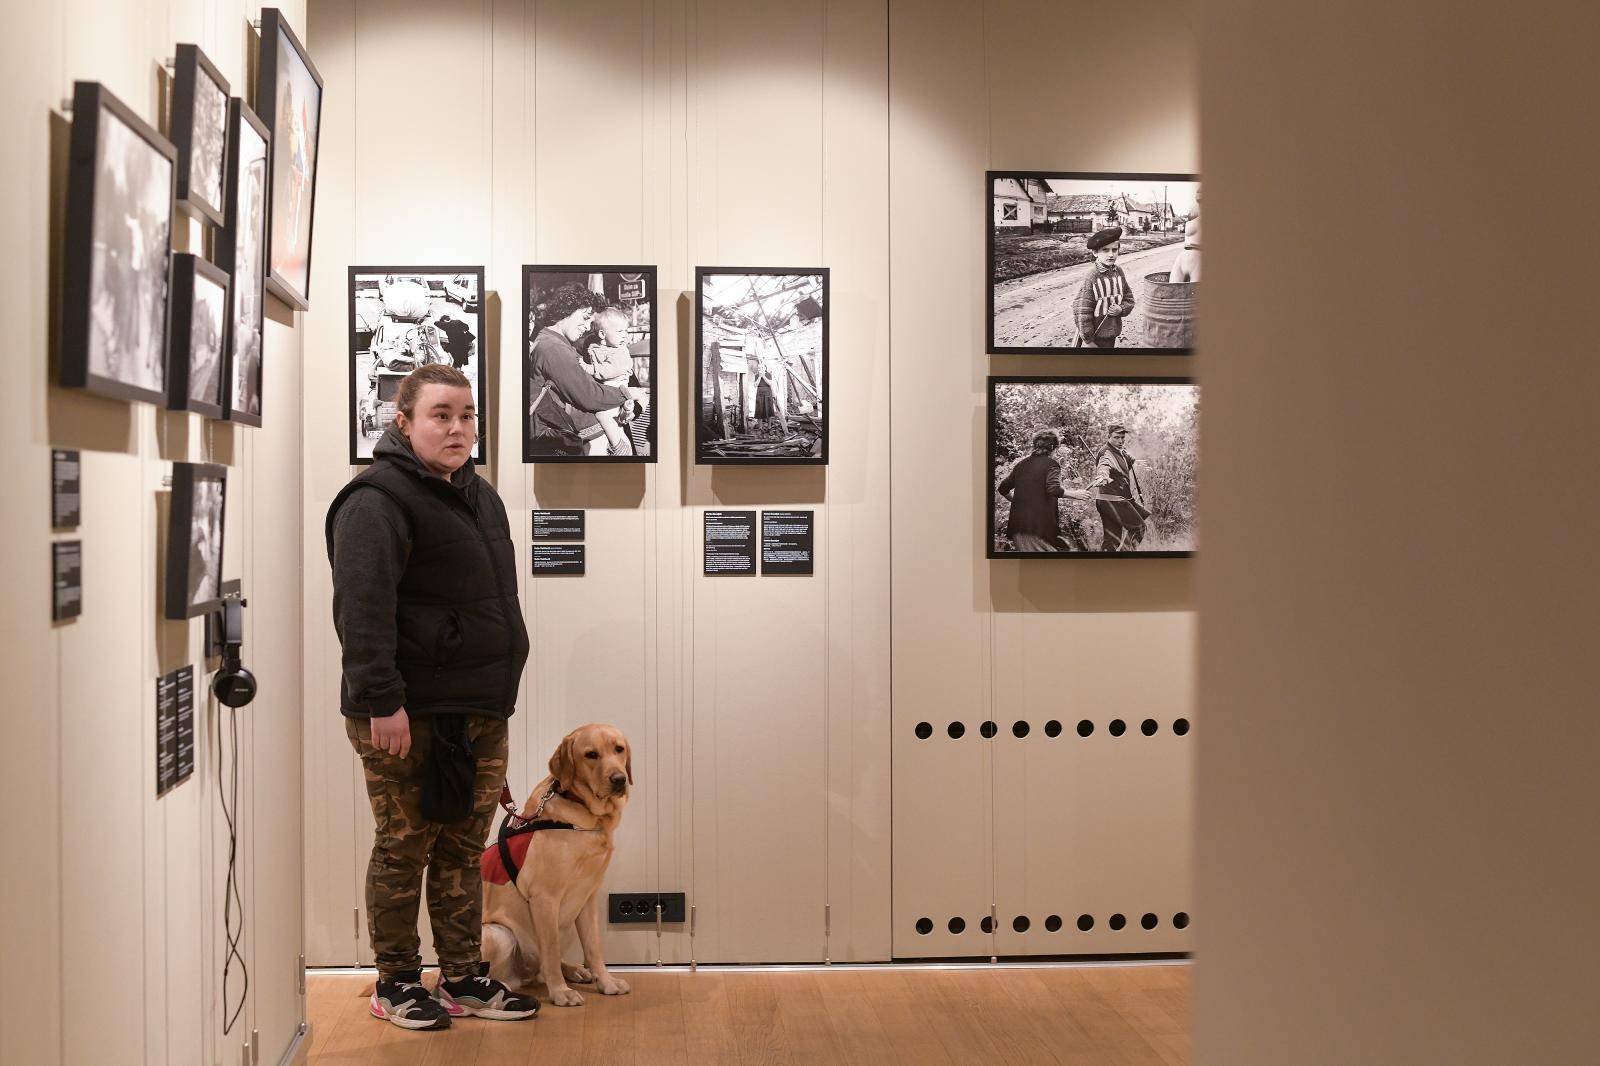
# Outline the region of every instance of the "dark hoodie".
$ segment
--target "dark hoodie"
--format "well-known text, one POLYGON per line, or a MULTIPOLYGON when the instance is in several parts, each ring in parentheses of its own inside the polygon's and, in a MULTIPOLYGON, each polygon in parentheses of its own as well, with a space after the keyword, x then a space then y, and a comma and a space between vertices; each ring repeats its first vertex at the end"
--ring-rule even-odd
POLYGON ((398 429, 391 427, 374 449, 374 463, 342 490, 330 506, 325 527, 333 578, 333 615, 342 650, 341 711, 351 717, 388 716, 403 706, 411 716, 452 713, 509 718, 528 653, 528 640, 516 591, 516 569, 505 509, 494 488, 477 476, 470 460, 447 481, 428 473, 398 429))

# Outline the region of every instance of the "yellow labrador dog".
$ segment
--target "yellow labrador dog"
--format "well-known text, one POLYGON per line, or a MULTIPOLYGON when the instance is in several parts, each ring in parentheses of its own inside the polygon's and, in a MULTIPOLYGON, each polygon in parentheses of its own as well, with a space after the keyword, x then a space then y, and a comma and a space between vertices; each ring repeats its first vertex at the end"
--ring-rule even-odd
POLYGON ((484 922, 482 948, 492 977, 516 988, 538 973, 556 1006, 580 1006, 584 998, 567 983, 594 983, 601 995, 628 995, 630 985, 609 973, 603 960, 600 938, 600 886, 613 853, 613 835, 619 825, 631 783, 631 746, 621 732, 610 725, 590 724, 568 733, 549 760, 549 775, 538 784, 521 811, 527 819, 565 823, 573 828, 546 828, 512 838, 506 843, 526 852, 512 861, 521 870, 509 880, 497 842, 483 856, 484 922), (584 956, 583 967, 571 966, 561 961, 561 931, 575 925, 584 956))

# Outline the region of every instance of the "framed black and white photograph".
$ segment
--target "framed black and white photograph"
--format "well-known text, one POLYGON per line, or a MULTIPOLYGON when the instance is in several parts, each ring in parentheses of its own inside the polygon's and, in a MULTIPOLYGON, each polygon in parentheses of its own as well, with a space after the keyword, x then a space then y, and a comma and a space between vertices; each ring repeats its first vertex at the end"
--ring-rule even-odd
POLYGON ((523 445, 524 462, 654 463, 657 457, 656 386, 657 312, 656 267, 647 266, 589 265, 524 265, 522 280, 524 316, 523 445))
POLYGON ((171 144, 99 83, 76 82, 74 88, 63 255, 60 384, 116 398, 165 405, 167 398, 166 352, 170 253, 176 152, 171 144))
POLYGON ((484 268, 480 266, 353 266, 349 270, 350 463, 371 463, 375 445, 395 419, 399 383, 413 370, 426 365, 449 365, 461 371, 470 382, 478 418, 478 443, 473 457, 479 462, 485 461, 487 434, 481 353, 484 330, 484 268))
POLYGON ((184 252, 173 255, 169 351, 169 409, 195 412, 214 418, 221 418, 226 404, 224 369, 227 328, 228 277, 224 271, 204 259, 184 252))
POLYGON ((313 222, 323 81, 299 39, 278 8, 262 8, 256 106, 271 135, 271 200, 267 284, 272 294, 298 310, 308 310, 313 222))
POLYGON ((227 350, 224 418, 247 426, 262 426, 264 326, 265 317, 264 288, 267 214, 269 137, 266 126, 240 98, 230 100, 229 142, 224 229, 218 234, 216 247, 219 264, 231 276, 226 320, 227 350))
POLYGON ((1198 387, 1188 378, 1056 377, 990 377, 988 401, 988 558, 1178 557, 1192 555, 1197 547, 1196 489, 1199 409, 1198 387))
POLYGON ((230 84, 199 48, 191 44, 179 44, 176 50, 171 109, 171 135, 177 154, 176 203, 182 208, 217 225, 223 225, 225 209, 224 197, 230 84))
POLYGON ((226 485, 226 466, 177 462, 173 466, 166 558, 165 591, 165 618, 177 620, 199 616, 219 606, 222 600, 222 578, 226 485))
POLYGON ((827 464, 828 268, 698 268, 696 291, 697 353, 696 462, 702 464, 827 464))
POLYGON ((988 351, 999 354, 1188 354, 1194 348, 1196 295, 1200 271, 1199 218, 1200 181, 1193 174, 990 171, 987 176, 989 311, 988 351))

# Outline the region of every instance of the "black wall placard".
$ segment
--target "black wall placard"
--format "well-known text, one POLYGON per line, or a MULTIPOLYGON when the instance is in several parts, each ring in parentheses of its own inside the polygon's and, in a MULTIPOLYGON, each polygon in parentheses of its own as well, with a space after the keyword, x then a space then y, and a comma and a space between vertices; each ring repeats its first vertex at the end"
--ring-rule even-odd
POLYGON ((52 449, 52 524, 54 528, 72 528, 78 526, 81 520, 81 474, 80 451, 52 449))
POLYGON ((788 574, 809 575, 814 573, 814 511, 763 510, 761 516, 762 554, 762 573, 767 574, 788 574))
POLYGON ((537 539, 580 541, 585 538, 585 511, 580 509, 570 510, 532 510, 532 538, 537 539))
POLYGON ((585 574, 585 546, 581 544, 536 544, 532 546, 533 555, 532 570, 535 576, 580 575, 585 574))
POLYGON ((193 774, 195 767, 195 671, 193 665, 186 665, 175 672, 177 705, 176 766, 177 782, 181 783, 193 774))
POLYGON ((708 510, 704 512, 704 554, 703 571, 705 575, 756 574, 756 512, 708 510))
POLYGON ((60 621, 78 617, 81 613, 82 601, 82 542, 78 540, 56 542, 52 544, 52 577, 53 585, 52 608, 52 621, 60 621))
POLYGON ((177 783, 177 685, 175 672, 158 678, 156 682, 156 765, 157 797, 162 796, 177 783))

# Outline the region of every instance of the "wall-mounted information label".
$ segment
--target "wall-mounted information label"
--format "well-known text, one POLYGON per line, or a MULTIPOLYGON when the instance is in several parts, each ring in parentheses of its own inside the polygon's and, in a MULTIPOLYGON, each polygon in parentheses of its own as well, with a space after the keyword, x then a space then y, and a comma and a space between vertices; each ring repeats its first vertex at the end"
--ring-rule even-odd
POLYGON ((77 617, 81 614, 82 598, 82 545, 80 540, 56 542, 52 544, 52 578, 53 582, 52 621, 61 621, 77 617))
POLYGON ((539 539, 579 541, 585 538, 585 511, 580 509, 570 510, 532 510, 532 538, 539 539))
POLYGON ((537 544, 532 546, 533 557, 532 564, 533 574, 537 576, 572 575, 583 575, 585 571, 585 546, 580 544, 575 545, 559 544, 537 544))
POLYGON ((79 451, 54 449, 52 453, 52 524, 55 529, 78 527, 81 520, 81 468, 79 451))
POLYGON ((176 759, 177 782, 181 783, 193 774, 195 767, 195 725, 195 673, 193 665, 186 665, 175 672, 177 708, 176 759))
POLYGON ((156 760, 158 798, 191 776, 194 770, 194 667, 187 665, 156 680, 156 760))
POLYGON ((704 575, 756 574, 756 512, 708 510, 704 512, 704 575))
POLYGON ((814 573, 814 511, 764 510, 761 514, 762 558, 762 573, 767 574, 790 574, 809 575, 814 573))

